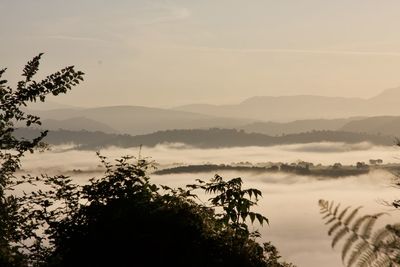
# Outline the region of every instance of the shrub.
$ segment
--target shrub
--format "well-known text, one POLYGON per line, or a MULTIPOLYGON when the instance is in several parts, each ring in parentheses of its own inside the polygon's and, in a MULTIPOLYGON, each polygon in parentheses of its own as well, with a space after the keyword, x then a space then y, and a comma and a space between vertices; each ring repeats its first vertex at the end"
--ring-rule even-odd
POLYGON ((260 191, 253 189, 242 189, 242 181, 239 177, 226 182, 218 175, 208 183, 198 180, 196 184, 183 188, 173 189, 169 187, 152 184, 146 173, 151 163, 145 160, 139 160, 135 163, 129 163, 130 157, 122 157, 115 166, 107 162, 105 158, 101 157, 103 163, 106 168, 105 176, 100 179, 92 179, 89 184, 81 187, 74 185, 71 180, 54 180, 46 182, 53 185, 53 190, 30 196, 26 203, 26 212, 34 210, 35 216, 31 216, 30 221, 41 217, 48 226, 45 232, 52 248, 40 254, 47 256, 36 260, 46 266, 208 266, 292 266, 285 263, 280 263, 277 249, 268 243, 262 245, 255 241, 259 233, 249 231, 245 220, 256 221, 262 224, 269 221, 260 214, 252 212, 251 208, 261 195, 260 191), (194 191, 200 189, 215 195, 206 203, 200 202, 194 191))

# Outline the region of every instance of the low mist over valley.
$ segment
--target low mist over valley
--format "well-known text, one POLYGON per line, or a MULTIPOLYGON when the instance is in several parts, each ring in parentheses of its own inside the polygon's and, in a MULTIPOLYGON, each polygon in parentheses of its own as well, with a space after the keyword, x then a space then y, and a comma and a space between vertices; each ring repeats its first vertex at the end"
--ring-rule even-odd
MULTIPOLYGON (((260 189, 264 195, 256 209, 269 215, 270 225, 262 227, 253 226, 262 233, 263 241, 271 240, 279 247, 285 259, 294 262, 300 266, 319 266, 336 267, 341 264, 340 257, 330 249, 331 238, 326 234, 327 228, 321 221, 317 203, 320 198, 339 200, 343 205, 364 206, 360 214, 368 214, 384 210, 389 214, 380 221, 379 225, 395 222, 398 217, 391 207, 383 206, 383 202, 395 199, 399 190, 390 186, 396 177, 388 171, 371 166, 370 171, 363 174, 340 177, 318 176, 288 172, 257 172, 246 169, 205 169, 200 172, 173 173, 164 175, 151 174, 152 180, 157 183, 177 187, 192 183, 197 179, 208 180, 217 173, 225 177, 243 177, 246 186, 260 189)), ((369 165, 369 159, 382 159, 384 164, 396 164, 400 168, 398 158, 400 150, 392 146, 381 147, 368 144, 349 145, 342 143, 314 143, 281 146, 209 149, 192 148, 181 145, 158 145, 154 147, 108 148, 99 152, 111 160, 127 154, 152 160, 157 165, 153 172, 177 166, 184 166, 208 164, 224 164, 232 166, 269 166, 274 163, 297 163, 301 161, 312 162, 315 166, 320 164, 332 170, 332 165, 338 162, 355 167, 357 161, 362 161, 369 165)), ((49 151, 28 155, 23 162, 23 173, 38 174, 45 172, 52 174, 68 174, 78 183, 85 183, 89 178, 101 176, 104 171, 94 151, 79 151, 56 145, 49 151)))

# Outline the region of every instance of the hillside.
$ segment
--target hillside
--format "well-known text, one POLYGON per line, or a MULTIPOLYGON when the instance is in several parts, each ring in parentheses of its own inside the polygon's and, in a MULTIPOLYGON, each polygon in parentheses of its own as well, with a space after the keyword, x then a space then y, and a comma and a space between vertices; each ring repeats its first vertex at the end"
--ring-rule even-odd
MULTIPOLYGON (((108 134, 101 132, 75 131, 59 130, 50 132, 44 141, 50 144, 57 145, 69 143, 78 144, 80 149, 95 150, 111 146, 126 147, 133 147, 142 145, 152 147, 158 144, 173 143, 181 143, 189 146, 201 148, 243 147, 250 146, 269 146, 287 144, 325 142, 340 142, 352 144, 363 142, 369 142, 378 145, 393 145, 394 139, 387 136, 345 132, 331 131, 317 131, 279 136, 270 136, 262 134, 252 133, 248 133, 231 129, 221 129, 215 128, 204 130, 199 129, 193 130, 174 130, 160 131, 150 134, 133 136, 125 134, 108 134)), ((38 135, 38 130, 29 130, 25 128, 20 128, 16 134, 19 137, 32 138, 38 135)))
POLYGON ((269 135, 274 135, 291 134, 311 131, 315 130, 319 131, 323 130, 327 130, 334 131, 340 129, 348 123, 359 118, 349 118, 345 119, 325 119, 303 120, 298 120, 290 122, 285 123, 273 122, 254 122, 240 127, 238 128, 250 133, 261 133, 269 135))
POLYGON ((48 119, 42 120, 42 124, 41 128, 52 130, 66 129, 74 131, 86 130, 89 131, 99 131, 107 133, 117 133, 118 131, 112 128, 106 124, 90 119, 83 117, 76 117, 62 120, 48 119))
POLYGON ((371 116, 400 115, 400 88, 396 88, 386 90, 374 97, 368 99, 360 98, 331 97, 307 95, 287 96, 280 96, 276 97, 270 96, 257 96, 249 98, 238 104, 232 105, 211 105, 195 104, 176 107, 175 110, 194 112, 202 114, 212 115, 224 117, 249 118, 266 121, 286 121, 310 119, 322 119, 344 118, 362 116, 371 116))
MULTIPOLYGON (((35 111, 32 112, 38 115, 44 120, 52 120, 53 125, 57 119, 61 125, 63 120, 70 120, 79 117, 88 119, 107 126, 117 132, 134 135, 151 133, 156 131, 172 129, 208 128, 213 127, 233 128, 248 123, 248 120, 227 118, 222 118, 196 113, 138 106, 108 106, 110 107, 89 108, 77 110, 75 109, 62 109, 35 111)), ((70 130, 76 130, 78 127, 68 128, 66 123, 63 128, 70 130)), ((89 130, 101 130, 99 129, 86 129, 89 130)))
POLYGON ((400 117, 388 116, 383 116, 379 117, 373 117, 356 120, 350 121, 339 129, 343 131, 354 132, 362 133, 377 134, 389 135, 393 136, 400 137, 400 117))

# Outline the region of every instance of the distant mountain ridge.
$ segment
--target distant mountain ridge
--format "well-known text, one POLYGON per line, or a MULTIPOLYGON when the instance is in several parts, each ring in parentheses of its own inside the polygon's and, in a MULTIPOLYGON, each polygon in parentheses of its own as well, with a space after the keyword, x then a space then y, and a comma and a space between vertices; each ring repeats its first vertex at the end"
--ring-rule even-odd
MULTIPOLYGON (((331 131, 317 131, 279 136, 271 136, 263 134, 253 133, 249 133, 232 129, 222 129, 214 128, 210 129, 177 130, 159 131, 150 134, 133 136, 125 134, 108 134, 100 132, 78 131, 72 131, 64 130, 52 131, 45 137, 44 141, 50 144, 57 145, 73 143, 79 146, 80 149, 95 150, 106 148, 111 146, 124 147, 136 147, 141 145, 151 147, 161 144, 166 144, 181 143, 190 146, 200 148, 225 148, 229 147, 270 146, 276 145, 323 142, 340 142, 350 144, 354 144, 364 142, 369 142, 378 145, 393 145, 393 138, 386 136, 347 132, 331 131)), ((16 136, 32 139, 38 135, 39 130, 21 128, 16 132, 16 136)))
POLYGON ((107 125, 107 124, 83 117, 75 117, 61 120, 49 119, 42 120, 42 124, 40 128, 51 130, 55 130, 64 129, 76 131, 84 130, 91 131, 99 131, 107 133, 118 133, 118 131, 107 125))
POLYGON ((400 117, 396 116, 381 116, 379 117, 372 117, 359 120, 354 120, 349 122, 339 129, 337 130, 352 132, 364 133, 377 134, 389 135, 391 136, 400 137, 400 117))
POLYGON ((385 91, 379 95, 370 99, 309 96, 256 97, 250 98, 237 105, 226 105, 222 106, 208 105, 198 105, 186 106, 190 111, 146 107, 140 106, 114 106, 90 108, 67 108, 44 110, 31 110, 32 113, 41 117, 43 124, 40 128, 54 130, 62 129, 69 130, 78 130, 97 131, 135 135, 148 134, 158 131, 178 129, 197 129, 220 128, 240 129, 250 133, 260 133, 273 136, 277 135, 301 133, 315 130, 319 131, 323 130, 336 131, 357 132, 373 134, 379 134, 400 137, 400 116, 389 115, 378 116, 372 112, 379 108, 379 113, 390 112, 400 114, 400 88, 385 91), (277 119, 296 117, 319 117, 308 119, 281 121, 277 119), (373 114, 360 116, 349 116, 355 114, 373 114))
MULTIPOLYGON (((42 118, 42 121, 53 124, 58 124, 67 130, 76 130, 79 124, 76 118, 84 118, 93 124, 97 123, 96 127, 88 129, 83 127, 82 129, 91 130, 99 130, 100 126, 104 128, 108 126, 107 132, 115 132, 134 135, 151 133, 156 131, 172 129, 182 129, 205 128, 215 127, 234 128, 244 124, 249 120, 230 118, 225 118, 189 112, 166 109, 154 108, 138 106, 109 106, 104 107, 77 109, 34 110, 31 112, 42 118), (70 124, 62 123, 69 120, 70 124), (73 118, 75 121, 73 125, 73 118)), ((41 128, 46 129, 46 124, 41 128)))
POLYGON ((376 96, 368 99, 360 98, 330 97, 322 96, 304 95, 271 97, 273 96, 258 96, 249 98, 236 105, 215 105, 199 104, 187 105, 174 108, 176 110, 192 112, 223 117, 248 118, 265 121, 286 121, 312 119, 323 119, 344 118, 362 116, 384 116, 391 115, 393 116, 400 115, 400 88, 388 89, 376 96))
POLYGON ((292 134, 306 132, 316 130, 316 131, 325 130, 335 131, 340 129, 353 120, 358 120, 362 118, 355 117, 354 118, 336 119, 318 119, 302 120, 298 120, 290 122, 262 122, 260 121, 247 124, 238 128, 247 132, 252 133, 260 133, 275 136, 273 135, 292 134))

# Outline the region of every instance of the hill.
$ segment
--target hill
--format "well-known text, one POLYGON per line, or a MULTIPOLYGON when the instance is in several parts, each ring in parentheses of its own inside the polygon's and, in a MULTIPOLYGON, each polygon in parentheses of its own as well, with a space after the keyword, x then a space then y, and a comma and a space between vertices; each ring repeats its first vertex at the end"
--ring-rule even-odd
POLYGON ((374 97, 368 99, 360 98, 331 97, 307 95, 287 96, 280 96, 276 97, 268 96, 258 96, 247 99, 240 103, 235 105, 208 105, 198 104, 176 107, 175 110, 194 112, 202 114, 212 115, 224 117, 249 118, 266 121, 286 121, 310 119, 322 119, 344 118, 362 116, 369 116, 400 115, 400 88, 396 88, 386 90, 374 97))
POLYGON ((86 130, 87 131, 99 131, 107 133, 117 133, 117 131, 106 124, 90 119, 83 117, 76 117, 62 120, 48 119, 42 120, 42 124, 41 128, 52 130, 66 129, 74 131, 86 130))
POLYGON ((273 122, 254 122, 240 127, 238 128, 247 131, 245 132, 254 133, 261 133, 269 135, 274 135, 291 134, 311 131, 316 130, 318 131, 325 130, 335 131, 341 128, 348 123, 359 118, 348 118, 346 119, 325 119, 303 120, 298 120, 290 122, 285 123, 273 122))
MULTIPOLYGON (((54 125, 56 120, 60 121, 57 123, 62 124, 66 120, 70 120, 78 117, 87 119, 102 125, 103 129, 106 126, 120 133, 124 133, 133 135, 144 134, 162 130, 175 129, 207 128, 214 127, 233 128, 248 123, 248 120, 239 119, 223 118, 196 113, 138 106, 111 106, 107 107, 89 108, 75 110, 77 109, 62 109, 35 111, 33 113, 38 115, 44 120, 51 120, 54 125)), ((74 130, 77 128, 68 128, 66 123, 63 128, 70 130, 74 130)), ((87 129, 90 130, 101 130, 99 129, 87 129)))
POLYGON ((364 133, 389 135, 393 136, 400 137, 400 117, 390 116, 381 116, 379 117, 373 117, 356 120, 350 121, 339 129, 343 131, 354 132, 364 133))
MULTIPOLYGON (((363 142, 369 142, 378 145, 393 145, 393 138, 387 136, 335 131, 318 131, 280 136, 270 136, 262 134, 252 133, 248 133, 232 129, 221 129, 216 128, 204 130, 199 129, 193 130, 174 130, 160 131, 150 134, 133 136, 125 134, 108 134, 101 132, 75 131, 59 130, 50 132, 44 141, 50 144, 57 145, 69 143, 78 144, 80 149, 95 150, 111 146, 124 147, 133 147, 142 145, 152 147, 159 144, 172 143, 182 143, 189 146, 201 148, 245 147, 248 146, 269 146, 287 144, 325 142, 340 142, 352 144, 363 142)), ((38 135, 38 130, 20 128, 15 134, 19 137, 32 138, 38 135)))

